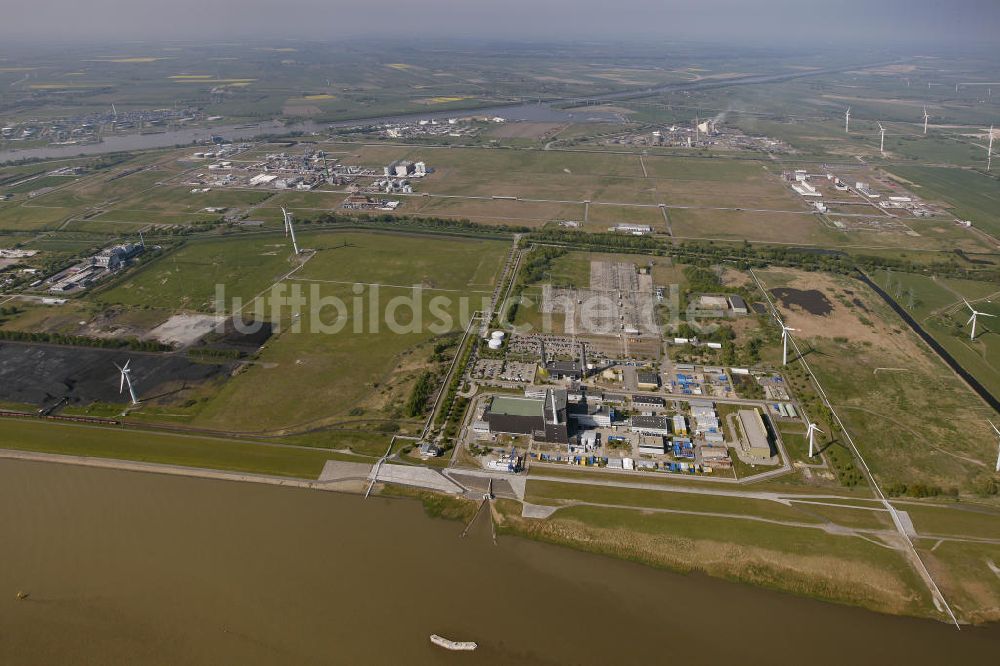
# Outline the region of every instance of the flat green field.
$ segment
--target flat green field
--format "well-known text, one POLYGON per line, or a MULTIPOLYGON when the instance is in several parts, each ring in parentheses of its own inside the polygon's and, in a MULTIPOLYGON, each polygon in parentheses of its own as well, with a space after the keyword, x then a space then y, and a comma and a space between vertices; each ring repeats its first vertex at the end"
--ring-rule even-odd
POLYGON ((103 303, 207 311, 215 311, 216 284, 224 286, 226 298, 240 297, 246 302, 294 268, 290 243, 278 234, 248 238, 211 239, 191 242, 146 265, 141 266, 112 288, 94 295, 95 299, 103 303))
POLYGON ((54 228, 74 214, 74 210, 70 208, 43 206, 36 202, 28 205, 23 205, 18 202, 7 202, 0 205, 0 230, 18 232, 54 228))
POLYGON ((417 376, 427 366, 428 346, 436 338, 461 331, 468 316, 487 302, 508 247, 507 243, 386 234, 328 233, 302 235, 302 245, 318 251, 285 286, 297 286, 310 301, 306 314, 293 323, 287 310, 282 316, 283 330, 269 341, 257 362, 228 382, 193 421, 198 425, 246 432, 266 429, 297 430, 344 423, 391 428, 403 418, 399 410, 417 376), (402 303, 418 296, 421 323, 417 322, 409 306, 402 303), (396 301, 398 328, 386 322, 384 315, 396 301), (345 305, 343 311, 325 303, 336 297, 345 305), (317 305, 324 307, 314 315, 309 309, 317 305), (299 333, 290 327, 299 322, 299 333))

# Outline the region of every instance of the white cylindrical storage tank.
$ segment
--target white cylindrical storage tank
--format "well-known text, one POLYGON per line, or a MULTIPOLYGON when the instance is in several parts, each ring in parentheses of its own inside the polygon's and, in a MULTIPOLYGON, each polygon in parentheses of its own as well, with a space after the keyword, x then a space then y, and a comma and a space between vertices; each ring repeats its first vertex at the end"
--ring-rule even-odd
POLYGON ((505 337, 505 333, 502 331, 497 330, 499 331, 494 331, 491 335, 492 339, 497 340, 501 340, 505 337))
POLYGON ((491 349, 496 350, 500 349, 502 345, 502 341, 495 338, 491 338, 488 343, 488 347, 491 349))

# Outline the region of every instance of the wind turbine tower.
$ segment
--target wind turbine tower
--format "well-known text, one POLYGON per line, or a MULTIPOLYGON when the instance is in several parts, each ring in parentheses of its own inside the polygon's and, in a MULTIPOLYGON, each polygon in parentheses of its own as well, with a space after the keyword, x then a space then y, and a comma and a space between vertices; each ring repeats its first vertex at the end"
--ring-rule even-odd
POLYGON ((299 256, 300 252, 294 230, 291 214, 286 211, 286 209, 282 208, 285 224, 286 235, 290 235, 292 241, 294 254, 299 256))
POLYGON ((131 374, 130 365, 131 359, 128 359, 124 366, 119 366, 115 363, 115 367, 119 369, 120 373, 120 394, 124 392, 125 386, 127 385, 132 404, 137 406, 139 403, 131 378, 131 374))
POLYGON ((849 106, 846 111, 845 114, 845 133, 849 133, 849 126, 851 107, 849 106))
POLYGON ((991 169, 992 150, 994 129, 992 124, 989 131, 988 146, 988 152, 987 171, 989 172, 991 169))
POLYGON ((884 149, 884 145, 885 129, 879 121, 878 126, 880 130, 880 153, 883 158, 885 157, 884 149))
MULTIPOLYGON (((1000 439, 1000 431, 995 424, 991 421, 989 421, 991 426, 1000 439)), ((998 457, 995 470, 1000 473, 1000 451, 998 451, 998 457)))
POLYGON ((977 318, 980 316, 993 317, 997 316, 995 315, 977 311, 973 307, 967 300, 963 299, 972 314, 970 318, 967 322, 967 326, 970 322, 972 326, 971 331, 970 340, 975 340, 976 334, 977 318))
POLYGON ((929 114, 928 114, 925 106, 923 109, 923 121, 924 119, 923 134, 927 135, 929 114))
POLYGON ((782 332, 783 354, 783 365, 787 365, 788 348, 789 332, 798 330, 787 326, 782 322, 778 322, 781 324, 782 332))
POLYGON ((815 432, 823 433, 823 431, 818 428, 815 423, 810 422, 808 426, 807 433, 809 445, 809 451, 808 455, 811 459, 815 454, 815 432))

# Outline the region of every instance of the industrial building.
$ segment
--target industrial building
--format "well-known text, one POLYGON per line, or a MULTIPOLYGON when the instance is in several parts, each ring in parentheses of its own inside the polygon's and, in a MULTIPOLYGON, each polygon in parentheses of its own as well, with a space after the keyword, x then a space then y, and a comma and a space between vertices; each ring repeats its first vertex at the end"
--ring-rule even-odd
POLYGON ((639 441, 638 450, 640 454, 655 455, 664 455, 666 451, 666 444, 663 436, 658 436, 644 437, 639 441))
POLYGON ((549 376, 555 379, 582 380, 586 375, 586 368, 582 362, 573 360, 575 361, 551 361, 546 363, 544 367, 549 376))
POLYGON ((660 388, 661 384, 659 375, 654 372, 649 372, 641 371, 637 373, 637 385, 640 390, 656 390, 660 388))
POLYGON ((631 431, 646 435, 657 435, 664 436, 670 434, 669 420, 665 417, 657 416, 648 416, 636 415, 631 417, 630 426, 631 431))
POLYGON ((567 395, 565 391, 548 389, 543 398, 500 396, 494 397, 483 415, 488 424, 491 433, 531 435, 536 441, 567 444, 569 437, 567 407, 567 395))
POLYGON ((660 408, 665 407, 666 404, 663 398, 655 396, 649 396, 636 394, 632 396, 632 400, 633 406, 637 408, 650 407, 658 407, 660 408))
POLYGON ((574 420, 579 428, 590 428, 611 427, 614 420, 615 414, 613 408, 605 405, 599 406, 593 405, 586 402, 579 402, 575 403, 570 403, 568 407, 568 414, 570 419, 574 420))
POLYGON ((734 315, 739 315, 741 316, 749 314, 749 309, 744 299, 738 295, 730 295, 728 298, 730 309, 734 315))
POLYGON ((652 227, 648 225, 632 224, 622 223, 609 228, 609 232, 624 233, 635 235, 647 235, 652 233, 652 227))
POLYGON ((744 409, 738 411, 738 417, 744 434, 742 445, 745 452, 754 458, 771 458, 772 452, 769 433, 759 409, 744 409))
POLYGON ((49 292, 62 293, 89 287, 95 282, 123 268, 133 259, 145 251, 144 242, 138 243, 127 243, 109 247, 71 267, 54 275, 47 280, 49 292))
POLYGON ((113 271, 117 270, 129 261, 143 252, 145 248, 144 243, 127 243, 104 249, 92 258, 94 265, 113 271))
POLYGON ((404 178, 409 177, 421 178, 427 175, 427 168, 425 163, 421 161, 415 162, 401 160, 390 163, 383 170, 383 176, 390 177, 404 178))
POLYGON ((749 309, 744 299, 738 295, 703 294, 692 297, 691 303, 697 314, 701 316, 744 316, 749 314, 749 309))

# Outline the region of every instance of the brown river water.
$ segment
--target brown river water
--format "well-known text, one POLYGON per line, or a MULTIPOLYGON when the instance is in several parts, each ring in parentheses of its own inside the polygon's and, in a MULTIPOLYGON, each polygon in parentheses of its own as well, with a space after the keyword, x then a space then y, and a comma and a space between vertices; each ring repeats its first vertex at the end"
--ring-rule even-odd
POLYGON ((996 664, 1000 659, 1000 627, 957 629, 937 622, 885 616, 699 576, 686 576, 507 536, 494 547, 486 520, 462 540, 460 523, 426 517, 417 502, 286 488, 19 461, 0 461, 0 665, 210 664, 718 664, 996 664), (476 653, 449 653, 428 643, 429 633, 480 643, 476 653), (26 601, 15 599, 21 589, 31 594, 26 601))

